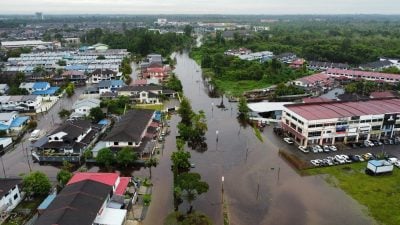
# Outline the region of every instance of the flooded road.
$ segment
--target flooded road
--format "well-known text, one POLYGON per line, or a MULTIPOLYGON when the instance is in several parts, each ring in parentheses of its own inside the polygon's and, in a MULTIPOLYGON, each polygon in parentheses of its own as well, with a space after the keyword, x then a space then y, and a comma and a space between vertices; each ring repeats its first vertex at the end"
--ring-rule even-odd
MULTIPOLYGON (((376 224, 373 220, 365 214, 365 209, 339 189, 331 187, 324 180, 322 176, 302 177, 285 161, 279 157, 278 149, 285 146, 273 133, 271 127, 266 128, 263 134, 264 142, 260 142, 255 136, 251 127, 244 128, 240 126, 236 119, 236 104, 225 101, 226 110, 221 110, 215 106, 221 102, 221 98, 210 98, 202 82, 200 67, 185 54, 176 55, 177 61, 175 72, 182 82, 185 94, 190 100, 195 111, 204 110, 207 116, 208 124, 207 140, 208 150, 202 153, 191 150, 192 160, 197 166, 191 171, 200 173, 202 177, 210 186, 208 193, 202 195, 194 203, 194 208, 203 212, 209 216, 215 224, 223 224, 222 209, 222 184, 224 188, 224 197, 227 202, 231 224, 239 225, 258 224, 348 224, 357 225, 376 224), (221 179, 224 175, 224 185, 221 179)), ((155 206, 151 206, 145 224, 159 224, 166 215, 173 210, 171 197, 164 196, 159 202, 155 195, 157 201, 155 206), (155 216, 160 218, 156 223, 155 216)), ((164 157, 160 168, 154 168, 155 187, 162 184, 163 195, 172 195, 172 174, 168 169, 168 163, 164 157), (166 181, 170 176, 170 181, 166 181)), ((175 148, 174 143, 167 143, 166 150, 170 155, 171 148, 175 148)), ((174 121, 171 126, 178 122, 174 121)), ((181 206, 182 212, 185 207, 181 206)), ((156 191, 155 194, 162 195, 156 191)))

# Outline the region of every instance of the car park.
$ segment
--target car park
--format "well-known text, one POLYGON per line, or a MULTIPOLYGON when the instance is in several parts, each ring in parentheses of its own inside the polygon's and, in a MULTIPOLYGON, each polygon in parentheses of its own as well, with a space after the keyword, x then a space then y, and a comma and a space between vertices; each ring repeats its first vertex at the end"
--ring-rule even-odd
POLYGON ((354 156, 359 159, 357 160, 362 162, 365 161, 364 158, 359 155, 356 155, 354 156))
POLYGON ((343 159, 341 155, 335 155, 334 159, 335 157, 335 162, 336 160, 339 164, 343 164, 347 162, 345 160, 344 157, 343 159))
POLYGON ((307 148, 303 146, 299 146, 298 149, 304 153, 308 153, 309 152, 308 148, 307 148))
POLYGON ((294 143, 292 139, 287 137, 288 138, 283 138, 284 141, 288 144, 293 144, 294 143))

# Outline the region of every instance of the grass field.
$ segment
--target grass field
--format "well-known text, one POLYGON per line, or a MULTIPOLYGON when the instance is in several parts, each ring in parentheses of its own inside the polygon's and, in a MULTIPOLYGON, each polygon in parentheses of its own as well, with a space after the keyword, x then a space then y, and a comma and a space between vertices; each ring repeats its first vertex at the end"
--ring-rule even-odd
POLYGON ((365 174, 366 162, 352 164, 313 169, 309 169, 304 172, 311 175, 322 174, 327 174, 327 182, 334 186, 339 187, 361 204, 367 207, 371 216, 375 218, 380 223, 388 225, 396 225, 400 224, 400 169, 396 168, 395 167, 392 175, 372 176, 365 174))
POLYGON ((216 84, 219 89, 223 90, 226 94, 235 96, 239 96, 244 93, 243 92, 255 89, 266 88, 272 85, 262 81, 247 80, 237 81, 216 80, 215 79, 216 84))

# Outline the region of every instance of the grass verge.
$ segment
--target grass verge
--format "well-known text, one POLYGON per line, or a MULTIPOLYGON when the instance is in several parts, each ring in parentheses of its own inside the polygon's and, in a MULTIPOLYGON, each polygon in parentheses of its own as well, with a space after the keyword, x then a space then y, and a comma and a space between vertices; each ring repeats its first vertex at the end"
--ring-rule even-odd
POLYGON ((400 224, 400 206, 399 202, 400 196, 400 169, 394 168, 393 174, 389 175, 376 176, 372 176, 365 174, 366 162, 361 163, 355 163, 351 164, 305 170, 306 174, 314 175, 319 174, 327 174, 327 182, 340 188, 361 204, 367 207, 371 216, 375 218, 379 222, 388 225, 400 224), (332 182, 333 179, 336 182, 332 182))
POLYGON ((264 142, 260 131, 256 126, 253 126, 253 129, 256 136, 261 142, 264 142))
POLYGON ((136 109, 149 109, 153 110, 160 111, 164 109, 164 105, 162 104, 137 104, 133 107, 136 109))

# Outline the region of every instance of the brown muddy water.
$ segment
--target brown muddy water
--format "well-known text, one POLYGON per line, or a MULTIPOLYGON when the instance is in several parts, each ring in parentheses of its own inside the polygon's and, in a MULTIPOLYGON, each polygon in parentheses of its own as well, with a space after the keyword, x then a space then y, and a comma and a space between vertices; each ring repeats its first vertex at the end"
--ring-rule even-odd
MULTIPOLYGON (((360 225, 377 224, 374 220, 367 215, 367 210, 339 189, 332 187, 320 176, 301 176, 284 160, 278 155, 278 149, 285 146, 280 139, 273 134, 271 127, 267 127, 263 133, 264 142, 260 142, 255 136, 251 127, 241 127, 236 118, 236 103, 230 103, 225 99, 225 110, 215 107, 221 102, 221 98, 210 98, 201 76, 201 68, 186 54, 176 54, 177 63, 175 72, 182 82, 185 95, 190 99, 194 110, 204 110, 207 116, 208 126, 207 138, 208 150, 204 152, 198 152, 191 150, 192 156, 192 161, 197 166, 191 171, 200 173, 202 177, 210 186, 208 193, 201 195, 194 203, 194 209, 203 212, 209 216, 216 225, 223 224, 222 209, 222 184, 221 177, 224 176, 224 197, 227 202, 231 224, 236 225, 290 225, 315 225, 319 224, 328 225, 360 225), (218 142, 216 132, 218 129, 218 142)), ((169 159, 171 152, 175 150, 175 141, 176 125, 179 121, 179 117, 174 116, 170 122, 172 131, 171 135, 167 137, 165 146, 159 165, 153 169, 153 180, 154 186, 152 199, 147 216, 143 223, 147 225, 155 225, 162 224, 166 216, 173 211, 171 163, 169 159)), ((135 174, 148 174, 148 169, 143 169, 135 174)), ((185 212, 185 205, 181 205, 180 210, 185 212)))

